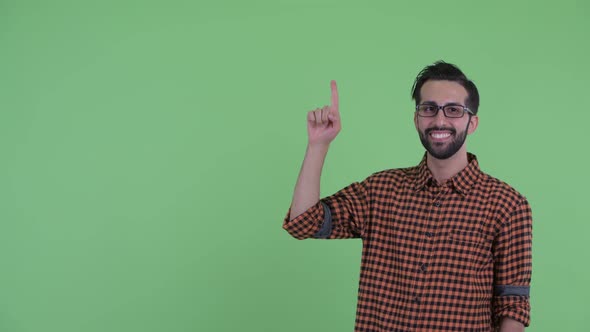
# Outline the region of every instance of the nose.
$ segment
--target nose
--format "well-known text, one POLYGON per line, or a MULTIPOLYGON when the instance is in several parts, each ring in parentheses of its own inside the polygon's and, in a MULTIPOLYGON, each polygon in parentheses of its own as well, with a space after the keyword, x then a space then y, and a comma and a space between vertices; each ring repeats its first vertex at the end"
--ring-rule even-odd
POLYGON ((444 114, 443 109, 439 109, 434 119, 435 123, 438 127, 444 127, 445 123, 446 125, 447 120, 446 116, 444 114))

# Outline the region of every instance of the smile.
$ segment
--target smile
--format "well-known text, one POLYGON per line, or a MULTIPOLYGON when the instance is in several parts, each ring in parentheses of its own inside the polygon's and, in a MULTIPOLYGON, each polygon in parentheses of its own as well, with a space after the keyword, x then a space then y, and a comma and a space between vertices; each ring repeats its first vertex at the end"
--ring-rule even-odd
POLYGON ((431 131, 429 134, 429 136, 433 138, 435 140, 444 140, 452 136, 452 133, 448 131, 431 131))
POLYGON ((449 133, 431 133, 431 136, 438 139, 450 137, 452 135, 449 133))

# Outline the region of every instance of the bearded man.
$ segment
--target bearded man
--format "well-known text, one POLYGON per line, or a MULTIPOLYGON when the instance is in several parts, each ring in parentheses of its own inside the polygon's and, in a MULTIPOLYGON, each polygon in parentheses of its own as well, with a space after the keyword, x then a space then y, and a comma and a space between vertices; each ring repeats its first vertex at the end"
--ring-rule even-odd
POLYGON ((355 182, 330 196, 320 199, 320 175, 329 146, 341 129, 337 84, 332 80, 332 104, 312 111, 307 114, 308 144, 303 164, 297 181, 291 206, 282 227, 297 239, 314 238, 329 239, 360 238, 363 242, 355 331, 375 332, 379 331, 523 331, 530 322, 529 290, 531 275, 532 213, 527 199, 509 185, 481 171, 476 156, 467 151, 467 139, 478 127, 479 94, 476 86, 457 66, 440 61, 426 67, 418 74, 412 89, 412 97, 415 102, 414 124, 426 152, 418 166, 385 170, 371 175, 361 182, 355 182))

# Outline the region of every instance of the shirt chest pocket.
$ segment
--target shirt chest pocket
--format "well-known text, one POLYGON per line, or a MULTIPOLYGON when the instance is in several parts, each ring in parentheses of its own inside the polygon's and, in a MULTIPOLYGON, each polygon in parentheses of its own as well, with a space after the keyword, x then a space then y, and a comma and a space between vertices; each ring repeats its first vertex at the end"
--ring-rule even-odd
POLYGON ((492 239, 486 236, 480 231, 472 229, 465 229, 455 228, 450 230, 440 243, 439 252, 440 257, 447 259, 451 265, 455 267, 460 271, 477 271, 481 269, 491 262, 492 257, 491 250, 492 239))

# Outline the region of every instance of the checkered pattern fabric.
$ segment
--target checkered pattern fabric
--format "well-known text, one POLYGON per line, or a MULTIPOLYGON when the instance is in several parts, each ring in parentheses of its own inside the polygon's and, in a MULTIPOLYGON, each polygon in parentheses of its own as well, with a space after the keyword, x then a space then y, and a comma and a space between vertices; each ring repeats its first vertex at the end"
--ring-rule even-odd
POLYGON ((299 240, 315 236, 326 221, 332 223, 327 239, 362 238, 363 245, 355 331, 492 331, 502 317, 509 317, 529 326, 529 287, 531 276, 532 215, 527 199, 505 183, 482 172, 474 155, 468 154, 469 165, 455 176, 442 184, 436 182, 426 164, 426 155, 417 167, 387 170, 373 174, 362 182, 352 184, 319 202, 302 214, 290 221, 288 212, 282 227, 299 240), (329 208, 330 219, 325 221, 325 205, 329 208))

